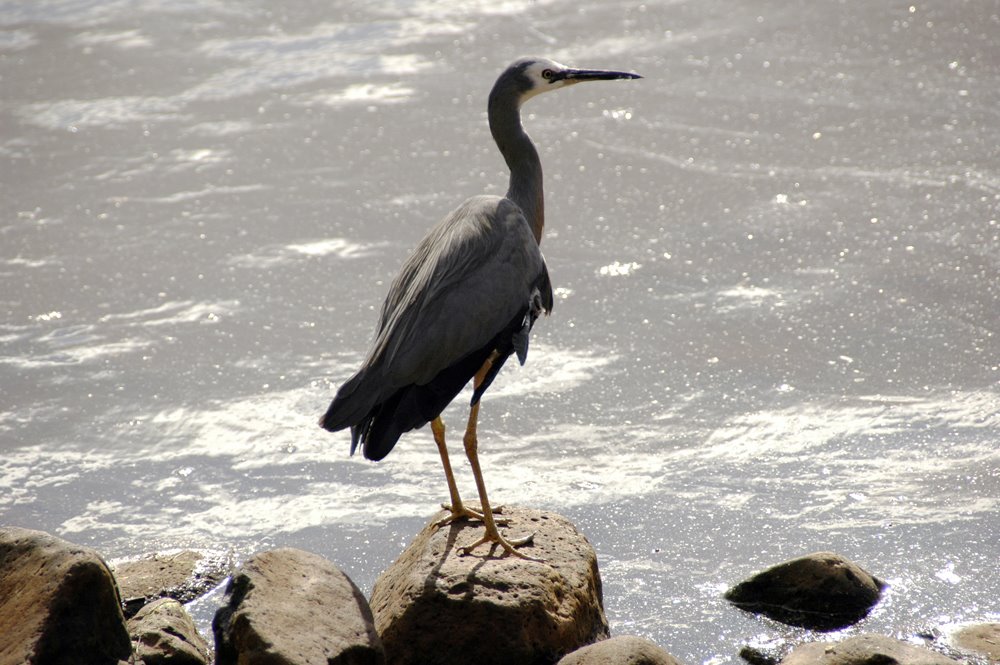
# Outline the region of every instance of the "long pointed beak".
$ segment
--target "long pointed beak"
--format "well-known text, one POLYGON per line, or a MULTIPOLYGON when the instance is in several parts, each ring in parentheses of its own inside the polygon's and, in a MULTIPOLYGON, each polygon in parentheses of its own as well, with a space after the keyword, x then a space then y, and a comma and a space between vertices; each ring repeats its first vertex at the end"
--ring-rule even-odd
POLYGON ((558 78, 566 80, 569 83, 600 80, 633 79, 639 79, 643 77, 634 73, 605 70, 567 69, 558 73, 558 78))

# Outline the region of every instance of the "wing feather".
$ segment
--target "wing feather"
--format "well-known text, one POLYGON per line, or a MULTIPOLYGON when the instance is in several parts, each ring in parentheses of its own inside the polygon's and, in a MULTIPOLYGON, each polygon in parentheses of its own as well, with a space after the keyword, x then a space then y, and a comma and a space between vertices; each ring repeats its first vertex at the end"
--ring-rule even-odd
POLYGON ((501 354, 475 399, 481 394, 514 349, 509 339, 529 321, 528 330, 538 312, 525 317, 539 298, 544 312, 552 308, 552 291, 544 261, 521 208, 506 198, 484 196, 471 198, 431 230, 406 261, 390 288, 382 309, 375 339, 360 370, 340 389, 320 423, 330 431, 352 427, 352 449, 362 441, 366 458, 380 459, 389 452, 402 432, 418 427, 435 417, 473 375, 494 348, 501 354))
POLYGON ((411 383, 426 384, 440 371, 489 342, 527 302, 532 286, 545 269, 540 251, 521 210, 509 200, 498 197, 481 196, 470 199, 432 230, 407 261, 387 296, 380 329, 365 365, 379 369, 387 392, 411 383))

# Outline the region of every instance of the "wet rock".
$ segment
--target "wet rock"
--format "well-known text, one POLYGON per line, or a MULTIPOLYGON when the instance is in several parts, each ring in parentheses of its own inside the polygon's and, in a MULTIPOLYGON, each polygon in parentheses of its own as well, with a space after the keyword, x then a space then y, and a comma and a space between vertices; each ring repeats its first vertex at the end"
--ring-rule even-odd
POLYGON ((680 665, 679 661, 652 642, 636 636, 617 636, 586 646, 571 653, 559 660, 557 665, 680 665))
POLYGON ((113 568, 124 601, 126 618, 133 616, 146 603, 161 597, 168 597, 185 603, 202 596, 221 583, 231 571, 232 563, 230 555, 222 553, 206 553, 187 550, 170 554, 155 554, 131 561, 117 562, 113 568))
POLYGON ((952 636, 952 640, 957 647, 985 656, 992 662, 1000 663, 1000 623, 985 623, 963 627, 952 636))
POLYGON ((441 512, 420 532, 395 563, 380 576, 374 586, 371 602, 377 628, 385 646, 388 661, 395 665, 443 663, 515 664, 552 663, 575 649, 608 637, 608 626, 603 609, 601 582, 594 549, 569 521, 556 514, 520 508, 506 508, 503 517, 510 521, 504 532, 516 537, 534 532, 534 543, 521 551, 544 562, 535 562, 498 554, 485 545, 466 556, 459 556, 458 549, 482 536, 482 524, 463 520, 440 528, 436 523, 447 514, 441 512))
POLYGON ((879 599, 885 584, 842 556, 827 552, 818 552, 785 562, 761 572, 727 591, 724 597, 742 609, 764 615, 787 624, 823 631, 839 629, 855 623, 866 616, 879 599))
POLYGON ((947 657, 925 648, 916 646, 888 637, 876 635, 863 635, 834 643, 815 642, 802 645, 796 648, 782 660, 780 665, 959 665, 959 661, 947 657))
POLYGON ((257 554, 244 563, 234 575, 227 588, 228 604, 218 610, 213 621, 217 665, 349 665, 382 665, 385 661, 383 650, 373 625, 371 612, 364 597, 351 580, 333 564, 320 556, 299 550, 284 548, 257 554))
POLYGON ((126 624, 134 644, 136 658, 144 665, 208 665, 212 660, 212 650, 198 632, 193 621, 179 602, 171 598, 160 598, 146 605, 126 624))
POLYGON ((746 645, 742 646, 739 652, 739 656, 750 665, 777 665, 781 660, 783 655, 790 652, 790 647, 783 643, 779 644, 770 643, 763 645, 746 645))
POLYGON ((110 570, 103 560, 91 549, 77 546, 42 532, 12 527, 0 528, 0 637, 0 663, 43 663, 47 665, 114 664, 131 656, 131 644, 120 606, 119 594, 110 570))

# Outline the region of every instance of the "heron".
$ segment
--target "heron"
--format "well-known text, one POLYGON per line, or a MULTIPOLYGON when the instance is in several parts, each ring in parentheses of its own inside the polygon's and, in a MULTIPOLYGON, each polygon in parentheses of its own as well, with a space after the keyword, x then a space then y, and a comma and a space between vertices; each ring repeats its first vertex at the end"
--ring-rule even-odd
POLYGON ((538 94, 589 81, 642 78, 637 74, 617 71, 571 68, 544 57, 524 57, 513 62, 499 75, 488 97, 488 124, 493 138, 510 171, 506 196, 484 195, 471 197, 429 230, 405 261, 390 286, 382 306, 374 338, 359 370, 342 384, 319 424, 329 432, 350 428, 352 456, 360 444, 365 459, 380 461, 392 450, 402 434, 430 423, 448 485, 450 504, 442 506, 451 512, 440 524, 466 519, 481 521, 486 529, 481 539, 459 550, 464 555, 484 544, 498 545, 509 555, 531 559, 516 548, 529 544, 533 536, 509 539, 500 532, 489 501, 478 456, 477 426, 481 398, 511 354, 523 365, 527 358, 529 335, 538 317, 553 310, 553 289, 540 247, 544 226, 543 176, 538 152, 521 124, 521 104, 538 94), (480 498, 480 510, 464 505, 458 491, 445 440, 445 427, 441 414, 471 379, 473 390, 463 443, 480 498))

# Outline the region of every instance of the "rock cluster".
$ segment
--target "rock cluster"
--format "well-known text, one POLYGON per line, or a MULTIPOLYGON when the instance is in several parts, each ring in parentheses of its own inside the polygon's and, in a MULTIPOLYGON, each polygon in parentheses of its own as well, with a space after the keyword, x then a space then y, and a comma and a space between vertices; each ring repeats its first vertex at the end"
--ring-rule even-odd
POLYGON ((178 552, 157 554, 115 564, 112 568, 120 590, 127 618, 132 616, 147 603, 159 598, 171 598, 182 603, 190 602, 206 594, 225 580, 231 570, 233 563, 228 553, 216 553, 208 554, 187 550, 178 552))
POLYGON ((125 662, 131 665, 206 665, 211 662, 211 650, 198 634, 193 622, 178 601, 166 598, 144 607, 126 623, 121 595, 111 569, 97 553, 88 548, 77 546, 42 532, 13 527, 0 528, 0 665, 118 665, 125 662))
MULTIPOLYGON (((728 590, 724 597, 737 606, 787 624, 822 632, 850 626, 866 616, 877 603, 886 584, 842 556, 828 552, 817 552, 776 565, 751 577, 728 590)), ((958 665, 961 661, 929 649, 886 636, 863 634, 839 641, 806 643, 778 649, 787 653, 775 655, 745 646, 739 655, 752 665, 958 665)), ((988 650, 976 639, 987 625, 967 628, 967 642, 961 644, 961 632, 955 641, 969 650, 988 655, 988 650)))
MULTIPOLYGON (((441 527, 439 514, 376 582, 370 605, 352 581, 325 558, 288 547, 256 554, 233 571, 225 593, 226 602, 213 621, 216 664, 357 665, 460 663, 552 665, 566 655, 569 663, 676 663, 668 654, 642 639, 609 638, 596 555, 586 538, 561 516, 534 510, 510 509, 504 516, 509 530, 535 534, 528 552, 535 560, 498 556, 486 546, 467 556, 459 556, 459 546, 479 537, 482 525, 460 522, 441 527), (597 650, 572 651, 603 640, 597 650)), ((0 528, 0 663, 72 663, 160 665, 208 665, 213 655, 179 601, 187 591, 222 579, 221 572, 197 574, 200 554, 187 552, 149 557, 116 565, 117 578, 96 553, 39 532, 0 528), (122 594, 133 617, 125 621, 122 594), (33 575, 39 569, 46 571, 41 582, 33 575)))
MULTIPOLYGON (((441 526, 436 517, 376 582, 370 603, 348 577, 330 562, 314 554, 287 548, 257 553, 232 572, 225 599, 213 622, 216 664, 223 665, 393 665, 449 663, 576 665, 681 665, 673 656, 647 640, 633 636, 609 637, 596 556, 590 544, 564 517, 540 511, 513 508, 504 515, 513 534, 534 533, 534 541, 524 552, 539 561, 497 556, 486 547, 461 557, 459 548, 480 536, 481 525, 463 522, 441 526)), ((0 527, 0 665, 209 665, 214 654, 175 595, 214 583, 230 572, 192 552, 156 556, 118 565, 113 572, 97 553, 37 531, 0 527), (135 615, 125 619, 122 588, 135 615)), ((731 588, 726 597, 739 607, 818 631, 868 613, 885 585, 850 561, 832 553, 817 553, 775 566, 731 588)), ((954 665, 962 661, 907 642, 876 635, 859 635, 838 641, 805 643, 772 655, 747 647, 739 654, 752 665, 954 665)), ((1000 623, 963 627, 943 649, 1000 662, 1000 623)))

